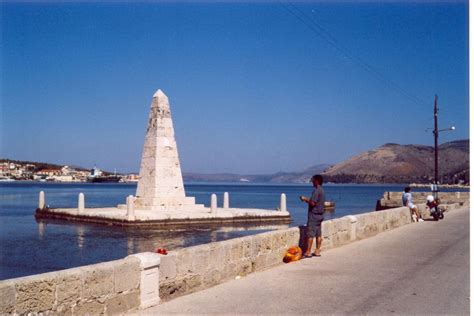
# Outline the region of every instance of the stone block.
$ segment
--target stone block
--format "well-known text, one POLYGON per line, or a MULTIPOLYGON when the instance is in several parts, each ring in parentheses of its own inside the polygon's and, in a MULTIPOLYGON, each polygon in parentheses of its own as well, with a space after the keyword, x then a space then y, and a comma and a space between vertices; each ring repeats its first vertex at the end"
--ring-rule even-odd
POLYGON ((250 254, 250 258, 255 258, 259 255, 262 250, 263 238, 261 235, 254 235, 256 236, 252 236, 250 254))
POLYGON ((222 274, 224 279, 231 279, 238 275, 239 275, 239 271, 238 271, 236 262, 228 262, 223 268, 223 272, 222 274))
POLYGON ((377 224, 383 224, 385 220, 386 217, 384 213, 382 212, 374 212, 376 219, 377 220, 375 220, 377 224))
POLYGON ((212 269, 221 269, 226 259, 225 256, 226 252, 221 242, 216 242, 218 243, 214 243, 210 244, 206 252, 206 248, 200 248, 198 252, 199 252, 206 254, 207 252, 208 256, 209 268, 212 269))
POLYGON ((267 267, 266 262, 267 264, 267 255, 265 254, 261 254, 255 257, 255 258, 252 262, 252 271, 260 271, 266 269, 267 267))
POLYGON ((155 305, 159 303, 160 299, 159 292, 159 268, 161 261, 162 255, 155 253, 147 252, 137 254, 130 256, 140 260, 140 308, 147 308, 155 305))
MULTIPOLYGON (((200 249, 196 251, 195 250, 192 260, 192 270, 194 273, 201 274, 211 265, 209 261, 213 261, 214 256, 213 258, 209 253, 209 252, 204 249, 200 249)), ((222 260, 217 260, 221 261, 222 264, 222 260)))
POLYGON ((331 221, 335 222, 334 223, 334 227, 336 232, 344 231, 348 231, 350 228, 350 220, 347 218, 345 217, 337 219, 331 221))
POLYGON ((113 264, 109 263, 106 263, 89 266, 84 268, 84 276, 83 299, 92 299, 100 297, 105 295, 114 293, 114 268, 113 264))
MULTIPOLYGON (((323 237, 321 249, 324 250, 325 250, 329 249, 334 248, 333 240, 332 236, 328 237, 323 237)), ((314 245, 313 244, 313 249, 310 251, 314 251, 314 250, 316 246, 314 245)))
POLYGON ((324 237, 328 237, 334 234, 335 230, 335 225, 333 220, 328 220, 330 221, 323 221, 322 226, 322 236, 324 237))
POLYGON ((365 214, 366 220, 366 224, 368 225, 372 225, 376 224, 377 221, 376 220, 377 216, 376 216, 375 212, 371 212, 373 213, 367 213, 365 214))
POLYGON ((268 254, 267 259, 267 263, 268 267, 274 266, 281 263, 283 259, 285 252, 286 254, 286 249, 284 248, 276 248, 278 249, 274 249, 271 253, 268 254))
POLYGON ((228 263, 232 262, 232 247, 231 243, 230 243, 226 241, 226 242, 223 243, 223 260, 224 264, 228 264, 228 263))
POLYGON ((175 279, 177 275, 177 265, 176 261, 177 259, 175 254, 169 254, 161 257, 160 270, 160 283, 165 282, 167 282, 175 279))
POLYGON ((365 226, 365 216, 362 214, 358 215, 357 216, 357 220, 358 218, 356 225, 357 229, 358 228, 365 226))
POLYGON ((242 259, 243 255, 243 253, 242 242, 238 239, 233 239, 230 248, 231 253, 230 258, 230 259, 232 262, 236 262, 242 259))
POLYGON ((186 286, 183 280, 175 279, 177 280, 171 281, 173 282, 160 283, 159 291, 160 295, 160 299, 167 299, 171 297, 175 297, 184 294, 186 290, 186 286))
POLYGON ((338 246, 341 245, 347 244, 351 239, 351 234, 350 230, 345 230, 343 231, 339 231, 337 234, 338 246))
POLYGON ((298 245, 299 239, 300 239, 300 235, 299 228, 295 227, 296 228, 292 228, 287 231, 288 236, 289 245, 298 245))
POLYGON ((349 214, 348 218, 350 222, 350 239, 351 241, 355 241, 357 239, 356 232, 356 228, 357 222, 358 220, 356 216, 350 215, 349 214))
POLYGON ((236 270, 237 274, 236 275, 244 276, 250 274, 252 271, 252 261, 248 258, 243 258, 243 259, 237 262, 236 265, 236 270))
POLYGON ((191 249, 181 249, 177 251, 176 261, 177 271, 178 277, 182 277, 189 273, 193 273, 193 269, 194 251, 191 249))
POLYGON ((285 231, 277 231, 275 235, 274 234, 273 244, 273 248, 286 248, 287 243, 289 234, 285 231))
POLYGON ((356 231, 356 235, 358 239, 362 239, 370 237, 376 235, 378 232, 378 228, 376 223, 375 222, 375 217, 372 217, 366 216, 367 214, 362 215, 364 216, 359 217, 360 221, 357 222, 356 231))
POLYGON ((15 312, 20 314, 31 313, 38 313, 52 310, 55 302, 55 286, 54 279, 44 279, 35 276, 31 277, 22 278, 21 281, 16 284, 16 308, 15 312))
POLYGON ((189 275, 183 280, 185 284, 186 291, 192 291, 198 288, 202 285, 202 276, 197 274, 193 274, 195 275, 189 275))
POLYGON ((140 304, 139 294, 138 290, 125 294, 121 294, 114 297, 105 302, 106 307, 105 312, 107 315, 115 315, 139 308, 140 304))
POLYGON ((245 258, 249 258, 251 257, 252 249, 252 239, 247 237, 246 238, 242 238, 242 245, 243 257, 245 258))
POLYGON ((260 254, 264 253, 268 253, 272 251, 273 249, 273 234, 261 234, 263 235, 260 242, 259 251, 260 254))
POLYGON ((1 282, 0 283, 0 314, 11 314, 14 312, 15 308, 16 301, 15 296, 16 292, 15 288, 15 284, 12 282, 7 282, 3 281, 1 282))
POLYGON ((138 289, 140 282, 140 263, 139 259, 135 258, 128 258, 123 260, 114 267, 114 288, 115 292, 123 292, 138 289))
POLYGON ((73 314, 76 315, 98 315, 103 313, 105 305, 104 304, 94 300, 92 301, 82 301, 77 304, 77 305, 73 307, 73 314))
POLYGON ((203 277, 202 282, 205 287, 208 287, 216 285, 220 283, 222 279, 222 272, 219 270, 215 269, 211 269, 211 270, 206 271, 206 273, 203 277))
POLYGON ((80 269, 70 269, 68 270, 58 272, 56 279, 56 297, 57 301, 56 303, 57 309, 63 311, 67 309, 81 299, 83 283, 81 271, 80 269))
POLYGON ((389 221, 388 225, 390 229, 393 229, 399 226, 400 225, 400 221, 395 218, 391 218, 389 221))

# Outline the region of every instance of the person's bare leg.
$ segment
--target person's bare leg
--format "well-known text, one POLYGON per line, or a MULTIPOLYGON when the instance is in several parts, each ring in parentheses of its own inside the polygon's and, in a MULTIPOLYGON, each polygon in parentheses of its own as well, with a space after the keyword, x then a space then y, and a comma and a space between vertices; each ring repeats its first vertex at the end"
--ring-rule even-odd
POLYGON ((417 220, 421 219, 421 217, 420 212, 419 212, 417 207, 415 205, 414 210, 414 211, 417 217, 417 220))
POLYGON ((316 248, 314 254, 314 255, 319 256, 321 252, 322 237, 318 236, 320 237, 316 237, 316 248))
POLYGON ((313 241, 313 237, 309 237, 308 239, 307 237, 307 246, 306 250, 304 254, 306 256, 311 256, 311 252, 313 241))

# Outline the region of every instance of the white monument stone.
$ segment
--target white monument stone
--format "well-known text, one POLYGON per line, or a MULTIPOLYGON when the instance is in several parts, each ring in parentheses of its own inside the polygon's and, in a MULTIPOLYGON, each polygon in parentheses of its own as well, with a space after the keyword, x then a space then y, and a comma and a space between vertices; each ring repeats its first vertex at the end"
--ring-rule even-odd
POLYGON ((136 194, 135 205, 137 209, 166 210, 174 209, 178 210, 183 209, 192 209, 197 206, 194 197, 186 197, 183 182, 180 164, 168 97, 159 89, 153 96, 144 145, 136 194))
POLYGON ((280 211, 287 212, 287 205, 286 198, 286 194, 282 193, 280 197, 280 209, 279 209, 280 211))
POLYGON ((83 211, 84 213, 85 203, 85 197, 83 193, 79 193, 78 198, 78 212, 82 213, 83 211))
POLYGON ((229 194, 228 192, 224 192, 223 201, 223 207, 224 209, 228 209, 229 207, 229 194))
POLYGON ((217 211, 217 195, 213 193, 211 196, 211 200, 210 207, 211 213, 216 213, 217 211))
POLYGON ((38 208, 42 210, 43 208, 44 210, 45 204, 45 195, 44 191, 40 191, 39 196, 39 203, 38 208))

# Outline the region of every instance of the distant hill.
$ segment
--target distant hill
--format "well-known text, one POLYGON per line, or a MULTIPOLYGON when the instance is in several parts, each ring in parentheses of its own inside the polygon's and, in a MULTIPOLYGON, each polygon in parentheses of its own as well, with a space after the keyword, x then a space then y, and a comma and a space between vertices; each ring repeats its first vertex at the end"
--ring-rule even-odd
POLYGON ((231 174, 227 173, 217 174, 185 173, 183 175, 184 181, 211 182, 241 182, 264 183, 306 183, 314 173, 322 173, 332 165, 326 164, 319 164, 321 165, 316 165, 299 172, 280 172, 272 174, 249 175, 231 174))
MULTIPOLYGON (((59 170, 66 165, 60 165, 51 163, 30 161, 16 160, 4 158, 0 158, 0 163, 12 163, 20 165, 27 165, 27 164, 35 166, 34 171, 38 171, 44 169, 55 169, 59 170)), ((84 168, 80 166, 72 165, 68 166, 72 168, 79 171, 88 171, 91 169, 84 168)), ((109 174, 111 172, 108 172, 104 171, 105 174, 109 174)))
MULTIPOLYGON (((434 148, 430 146, 416 145, 403 145, 388 143, 376 149, 365 152, 339 164, 333 166, 325 172, 326 179, 331 182, 344 183, 352 182, 355 183, 428 183, 434 180, 434 148)), ((469 178, 469 140, 461 140, 445 143, 439 146, 439 178, 442 183, 452 183, 461 180, 468 182, 469 178)))
POLYGON ((0 158, 0 163, 12 163, 22 165, 30 164, 35 166, 35 171, 37 171, 43 169, 60 169, 64 166, 50 163, 39 162, 25 161, 24 161, 0 158))

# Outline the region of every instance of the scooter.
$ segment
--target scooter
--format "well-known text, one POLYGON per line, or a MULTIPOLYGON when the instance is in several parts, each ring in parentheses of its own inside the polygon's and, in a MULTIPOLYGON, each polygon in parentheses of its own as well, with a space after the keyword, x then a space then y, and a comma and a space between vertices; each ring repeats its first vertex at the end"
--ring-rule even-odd
POLYGON ((431 215, 435 221, 437 221, 444 218, 444 215, 442 210, 438 208, 439 203, 439 199, 435 199, 432 195, 430 195, 427 197, 427 201, 426 205, 427 207, 430 211, 431 215))

